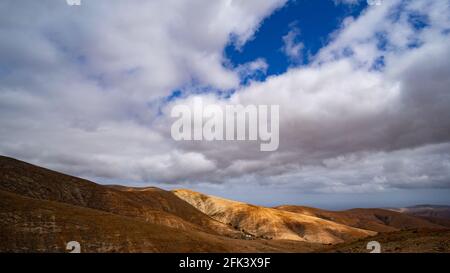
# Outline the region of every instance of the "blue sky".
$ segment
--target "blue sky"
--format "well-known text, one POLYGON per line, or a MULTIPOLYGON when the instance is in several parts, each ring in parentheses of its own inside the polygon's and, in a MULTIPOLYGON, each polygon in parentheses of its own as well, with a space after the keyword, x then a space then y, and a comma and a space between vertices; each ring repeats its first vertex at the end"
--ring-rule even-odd
MULTIPOLYGON (((290 68, 309 64, 312 57, 332 39, 331 35, 339 28, 345 18, 350 16, 357 18, 367 6, 366 1, 358 1, 349 5, 325 0, 316 1, 300 0, 289 0, 285 5, 275 11, 262 21, 251 39, 243 45, 239 45, 232 34, 229 40, 223 51, 225 61, 224 65, 234 68, 244 65, 258 59, 266 61, 267 67, 264 71, 241 77, 241 83, 245 85, 251 80, 263 81, 268 77, 272 75, 280 75, 290 68), (293 41, 305 45, 300 51, 300 58, 295 60, 286 55, 283 49, 285 43, 283 39, 290 31, 296 31, 293 41)), ((171 95, 167 97, 168 101, 183 95, 186 86, 180 86, 180 88, 175 89, 171 95)), ((206 87, 196 91, 197 93, 212 92, 220 93, 221 90, 206 87)), ((190 83, 189 87, 195 86, 195 83, 190 83)))
POLYGON ((331 34, 338 29, 341 24, 343 19, 349 16, 358 17, 361 12, 368 6, 364 0, 351 5, 337 4, 332 1, 319 1, 297 0, 295 1, 290 1, 283 7, 275 11, 274 13, 264 20, 254 36, 254 38, 241 47, 236 45, 232 42, 225 48, 224 53, 227 59, 231 61, 232 65, 236 66, 244 64, 258 58, 262 58, 267 62, 268 66, 266 76, 282 74, 290 67, 300 65, 308 65, 310 57, 315 55, 319 49, 323 47, 329 42, 331 34), (282 50, 283 44, 283 37, 294 28, 298 28, 299 34, 295 41, 304 43, 303 55, 299 63, 291 61, 282 50))

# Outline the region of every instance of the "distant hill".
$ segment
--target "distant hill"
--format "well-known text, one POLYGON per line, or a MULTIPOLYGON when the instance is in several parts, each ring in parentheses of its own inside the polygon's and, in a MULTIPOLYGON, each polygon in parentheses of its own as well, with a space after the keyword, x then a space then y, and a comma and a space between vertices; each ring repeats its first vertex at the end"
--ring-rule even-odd
POLYGON ((386 233, 380 233, 376 236, 351 242, 346 242, 341 244, 325 247, 317 251, 320 252, 357 253, 366 253, 371 251, 367 249, 367 243, 370 241, 375 241, 380 243, 382 253, 450 253, 450 229, 407 229, 409 230, 404 230, 386 233))
POLYGON ((401 208, 396 208, 392 209, 392 210, 416 216, 427 217, 432 217, 436 218, 449 219, 450 221, 450 206, 440 205, 418 205, 409 207, 401 208))
POLYGON ((423 219, 398 212, 384 209, 353 209, 342 211, 330 211, 307 207, 286 205, 284 206, 275 207, 278 209, 297 213, 301 213, 325 219, 353 227, 361 228, 378 232, 385 232, 396 231, 404 229, 419 228, 429 228, 440 229, 442 226, 423 219))

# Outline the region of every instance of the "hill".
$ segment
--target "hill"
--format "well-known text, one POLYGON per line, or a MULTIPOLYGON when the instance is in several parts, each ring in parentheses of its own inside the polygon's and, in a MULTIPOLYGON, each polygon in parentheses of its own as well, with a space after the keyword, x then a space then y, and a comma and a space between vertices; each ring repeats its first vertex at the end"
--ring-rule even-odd
POLYGON ((244 232, 252 237, 275 239, 286 239, 327 244, 330 243, 336 243, 374 235, 377 233, 375 232, 352 227, 310 215, 285 211, 272 208, 257 206, 207 195, 192 191, 182 189, 173 191, 177 196, 186 201, 204 213, 219 221, 244 232))
POLYGON ((104 186, 82 179, 46 169, 14 159, 0 156, 0 252, 65 252, 66 243, 74 240, 81 243, 82 252, 309 252, 318 248, 322 245, 284 240, 243 240, 245 234, 215 220, 204 214, 169 191, 151 187, 145 188, 137 188, 118 186, 104 186))
POLYGON ((342 211, 330 211, 301 206, 296 206, 286 205, 276 207, 277 209, 314 216, 332 221, 353 227, 365 229, 380 232, 387 232, 396 231, 404 229, 416 229, 429 228, 442 229, 443 226, 431 222, 427 220, 394 211, 383 209, 353 209, 342 211))
POLYGON ((0 252, 66 252, 66 244, 70 241, 76 241, 80 243, 82 252, 299 252, 312 251, 318 249, 318 245, 296 243, 288 241, 250 241, 234 239, 194 230, 184 230, 147 222, 139 219, 53 201, 41 200, 26 197, 0 190, 0 252))
POLYGON ((386 233, 381 233, 373 237, 350 242, 346 242, 341 244, 323 248, 318 251, 322 252, 358 253, 365 253, 371 251, 366 249, 367 243, 370 241, 376 241, 380 243, 382 253, 450 253, 450 229, 413 229, 411 230, 404 230, 386 233))
POLYGON ((123 216, 132 217, 151 223, 187 230, 197 230, 239 238, 242 234, 200 212, 189 204, 175 196, 173 193, 156 188, 135 188, 116 186, 104 186, 89 181, 50 170, 7 157, 0 157, 0 190, 36 199, 43 200, 55 201, 73 205, 112 213, 123 216))
POLYGON ((392 210, 404 213, 415 216, 426 217, 438 218, 450 220, 450 206, 438 205, 417 205, 415 206, 400 208, 392 209, 392 210))

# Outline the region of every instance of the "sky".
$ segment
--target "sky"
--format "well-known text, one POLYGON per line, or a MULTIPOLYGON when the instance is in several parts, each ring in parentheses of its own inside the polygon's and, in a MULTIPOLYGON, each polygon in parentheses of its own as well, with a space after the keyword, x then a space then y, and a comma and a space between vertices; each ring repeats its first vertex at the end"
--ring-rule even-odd
POLYGON ((370 5, 364 0, 232 0, 152 1, 82 0, 80 6, 70 6, 63 0, 5 0, 0 3, 0 154, 101 183, 137 186, 157 186, 165 189, 186 188, 260 205, 299 204, 331 209, 343 209, 353 207, 392 207, 428 203, 450 205, 450 1, 408 0, 379 1, 380 5, 370 5), (181 104, 191 105, 196 97, 213 104, 280 105, 280 143, 278 151, 262 152, 254 142, 228 142, 174 141, 170 134, 172 107, 181 104))

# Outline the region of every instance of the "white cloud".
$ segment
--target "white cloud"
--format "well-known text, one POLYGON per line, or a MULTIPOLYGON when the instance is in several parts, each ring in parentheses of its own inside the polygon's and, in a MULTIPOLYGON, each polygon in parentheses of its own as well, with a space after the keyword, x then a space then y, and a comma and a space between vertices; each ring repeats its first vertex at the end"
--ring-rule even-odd
POLYGON ((301 60, 303 56, 302 52, 304 48, 304 44, 298 41, 300 34, 300 30, 296 26, 291 24, 291 28, 289 32, 285 35, 282 37, 283 41, 284 44, 282 49, 286 56, 290 58, 291 61, 296 62, 301 62, 301 60))
POLYGON ((243 79, 247 78, 252 77, 259 74, 266 74, 268 67, 268 65, 264 59, 260 58, 259 58, 254 61, 240 65, 236 68, 236 70, 243 79))
POLYGON ((358 3, 359 2, 364 1, 366 0, 334 0, 332 1, 336 4, 335 5, 341 4, 354 5, 358 3))

